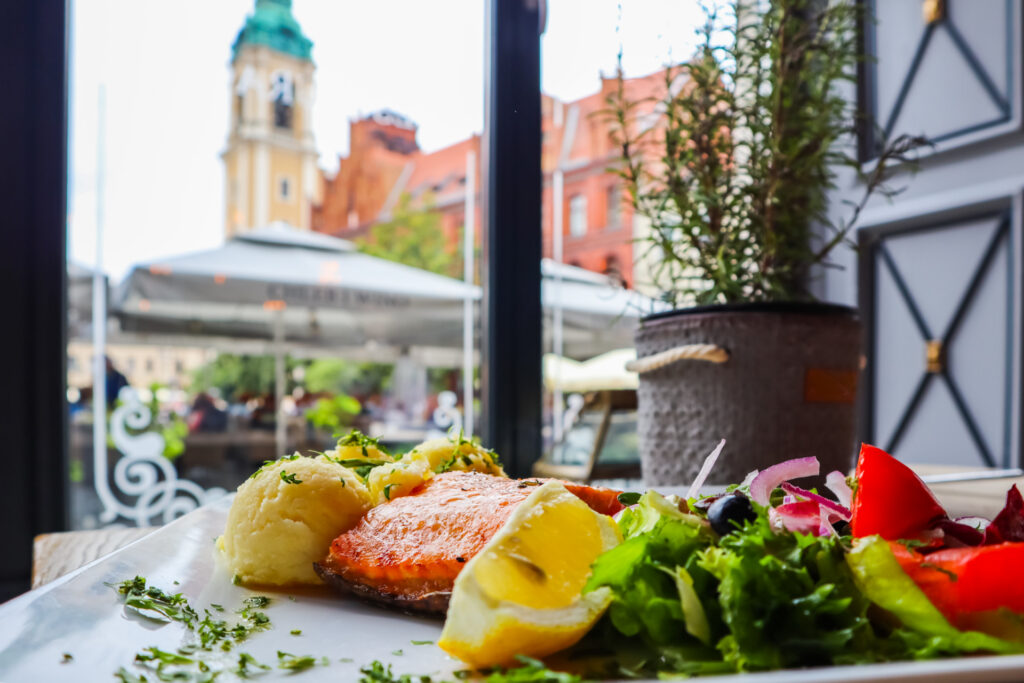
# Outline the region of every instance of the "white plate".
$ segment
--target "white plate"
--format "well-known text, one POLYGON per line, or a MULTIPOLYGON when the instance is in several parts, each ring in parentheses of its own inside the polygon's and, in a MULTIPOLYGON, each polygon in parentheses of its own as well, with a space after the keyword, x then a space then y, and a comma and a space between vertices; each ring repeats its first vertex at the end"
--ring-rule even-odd
MULTIPOLYGON (((112 673, 122 666, 130 670, 135 653, 150 645, 172 651, 183 643, 184 628, 178 623, 159 625, 126 613, 113 589, 105 585, 141 575, 158 587, 182 591, 197 610, 219 602, 230 612, 238 608, 243 598, 255 592, 232 585, 230 572, 218 559, 213 540, 223 529, 230 498, 203 507, 102 559, 0 606, 0 683, 113 681, 112 673), (72 654, 73 661, 61 664, 63 652, 72 654)), ((412 645, 411 640, 437 640, 441 622, 399 614, 317 591, 306 593, 257 591, 274 599, 266 610, 274 628, 256 635, 235 649, 251 653, 257 660, 277 665, 276 651, 330 658, 330 666, 318 666, 293 677, 283 671, 274 671, 253 680, 293 680, 300 683, 359 681, 359 667, 375 660, 393 664, 395 673, 429 674, 447 681, 462 666, 433 645, 412 645), (301 636, 289 635, 292 629, 302 629, 301 636)), ((927 681, 931 683, 971 681, 1024 681, 1024 656, 1004 656, 788 671, 710 678, 717 683, 839 683, 865 681, 927 681)), ((225 675, 217 681, 233 680, 225 675)))

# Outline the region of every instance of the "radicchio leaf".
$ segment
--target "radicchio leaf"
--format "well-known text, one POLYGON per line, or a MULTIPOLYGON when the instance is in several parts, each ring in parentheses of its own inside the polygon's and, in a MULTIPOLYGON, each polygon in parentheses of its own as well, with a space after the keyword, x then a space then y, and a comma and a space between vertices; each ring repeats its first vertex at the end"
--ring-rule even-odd
POLYGON ((1006 505, 985 529, 984 544, 989 545, 1007 542, 1024 542, 1024 499, 1015 484, 1007 493, 1006 505))

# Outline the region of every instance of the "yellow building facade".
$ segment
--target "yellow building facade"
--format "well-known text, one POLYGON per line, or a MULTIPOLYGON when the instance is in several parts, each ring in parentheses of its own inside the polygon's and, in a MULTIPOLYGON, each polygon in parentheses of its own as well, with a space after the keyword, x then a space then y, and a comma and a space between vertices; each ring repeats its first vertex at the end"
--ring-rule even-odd
POLYGON ((229 133, 226 147, 222 155, 226 172, 225 232, 226 238, 276 222, 284 222, 299 228, 310 229, 312 203, 319 201, 320 186, 311 116, 314 93, 314 64, 311 57, 312 42, 304 36, 291 11, 291 0, 256 0, 253 14, 248 16, 232 47, 229 133))

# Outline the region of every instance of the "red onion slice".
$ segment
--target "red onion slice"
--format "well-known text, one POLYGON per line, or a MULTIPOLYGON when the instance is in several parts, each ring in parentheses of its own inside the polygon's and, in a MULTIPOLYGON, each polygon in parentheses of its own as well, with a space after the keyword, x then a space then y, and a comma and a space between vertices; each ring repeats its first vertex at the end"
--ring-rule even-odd
POLYGON ((691 485, 686 496, 687 500, 696 498, 700 490, 713 468, 726 443, 726 439, 722 439, 712 452, 706 458, 696 478, 691 485))
POLYGON ((982 517, 972 516, 968 516, 966 517, 960 517, 953 520, 954 522, 972 527, 982 532, 992 521, 982 517))
POLYGON ((826 487, 834 494, 841 505, 847 508, 851 508, 853 493, 846 481, 846 477, 840 471, 834 471, 826 475, 825 482, 826 487))
POLYGON ((968 546, 977 546, 983 543, 985 536, 983 532, 972 526, 948 519, 941 519, 934 525, 936 529, 941 529, 945 535, 955 539, 968 546))
POLYGON ((820 465, 818 459, 812 456, 803 458, 791 459, 767 468, 759 473, 750 484, 751 499, 763 506, 769 505, 771 492, 783 482, 799 478, 818 475, 820 471, 820 465))
POLYGON ((851 517, 851 511, 847 508, 835 502, 824 497, 791 484, 784 481, 781 485, 784 491, 797 497, 817 503, 823 508, 827 509, 829 513, 845 521, 850 521, 851 517))
POLYGON ((823 505, 819 505, 819 509, 820 523, 818 533, 819 536, 838 536, 838 533, 832 525, 833 519, 838 519, 837 515, 823 505))
POLYGON ((808 533, 817 535, 821 527, 820 505, 812 501, 799 501, 778 506, 770 511, 770 518, 789 531, 797 533, 808 533))

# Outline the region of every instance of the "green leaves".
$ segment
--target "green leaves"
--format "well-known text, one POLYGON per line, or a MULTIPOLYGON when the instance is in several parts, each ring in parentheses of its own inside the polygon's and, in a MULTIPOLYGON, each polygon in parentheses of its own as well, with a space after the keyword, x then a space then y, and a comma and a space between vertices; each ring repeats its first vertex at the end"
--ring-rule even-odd
POLYGON ((942 614, 904 571, 886 542, 877 536, 860 539, 845 559, 860 590, 874 603, 894 616, 903 627, 897 635, 913 657, 983 651, 1002 653, 1021 652, 1021 644, 1008 642, 982 633, 959 630, 950 624, 942 614))
POLYGON ((435 204, 433 196, 428 194, 414 202, 408 193, 402 193, 391 213, 390 220, 373 225, 365 238, 356 239, 356 243, 364 253, 452 277, 462 277, 462 238, 457 239, 455 251, 449 248, 441 222, 441 213, 432 210, 435 204))
POLYGON ((649 220, 650 231, 639 239, 640 260, 651 268, 653 283, 664 290, 664 299, 674 305, 810 299, 808 276, 846 237, 871 194, 892 195, 886 184, 892 164, 905 162, 923 140, 903 137, 878 149, 878 163, 863 178, 864 197, 850 205, 847 217, 828 210, 828 191, 835 186, 837 166, 860 167, 847 151, 849 138, 857 123, 854 108, 838 87, 853 80, 860 55, 856 38, 860 4, 849 0, 822 3, 815 0, 734 0, 726 3, 707 2, 696 54, 687 62, 667 67, 659 94, 643 100, 629 99, 621 74, 605 110, 620 157, 615 169, 623 180, 637 214, 649 220), (824 234, 815 242, 814 225, 824 226, 824 234))
POLYGON ((843 539, 775 531, 769 522, 766 508, 757 507, 758 518, 729 535, 718 537, 699 515, 681 512, 671 500, 650 492, 619 518, 625 542, 597 558, 585 592, 607 585, 614 595, 609 609, 581 647, 613 654, 618 676, 690 675, 926 658, 976 652, 1018 652, 1023 646, 976 632, 961 632, 949 623, 903 571, 885 541, 861 538, 852 551, 843 539))

